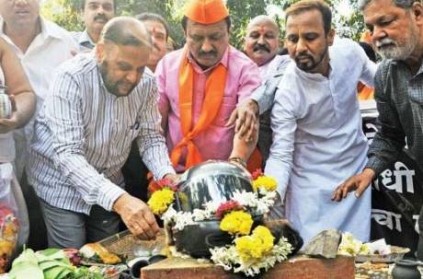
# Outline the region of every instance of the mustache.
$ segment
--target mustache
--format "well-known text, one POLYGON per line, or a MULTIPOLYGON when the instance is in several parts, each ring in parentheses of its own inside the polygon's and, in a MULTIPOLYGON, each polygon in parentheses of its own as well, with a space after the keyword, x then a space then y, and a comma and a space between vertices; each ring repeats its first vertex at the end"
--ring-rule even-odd
POLYGON ((384 38, 381 40, 376 41, 375 46, 379 48, 380 47, 385 46, 383 45, 395 44, 395 41, 390 38, 384 38))
POLYGON ((307 59, 311 59, 311 60, 313 59, 311 55, 307 54, 300 54, 296 56, 295 59, 297 61, 305 58, 307 59))
POLYGON ((103 14, 99 14, 95 16, 94 19, 95 20, 99 20, 100 19, 106 21, 108 21, 107 17, 103 14))
POLYGON ((261 50, 263 50, 269 52, 270 52, 270 50, 266 45, 260 44, 256 44, 253 49, 254 52, 261 50))
POLYGON ((217 52, 213 50, 209 51, 210 52, 205 52, 200 50, 198 54, 200 56, 217 56, 217 52))

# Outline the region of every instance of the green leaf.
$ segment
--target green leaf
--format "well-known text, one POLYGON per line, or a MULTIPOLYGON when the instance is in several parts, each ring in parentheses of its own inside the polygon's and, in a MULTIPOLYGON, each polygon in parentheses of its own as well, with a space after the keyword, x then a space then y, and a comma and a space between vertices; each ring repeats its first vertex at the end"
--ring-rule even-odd
POLYGON ((54 254, 62 250, 58 248, 47 248, 47 249, 39 251, 36 252, 45 256, 49 256, 54 254))
POLYGON ((63 278, 73 271, 72 270, 70 267, 57 266, 55 266, 48 269, 44 272, 44 278, 47 279, 59 279, 63 278))
POLYGON ((34 265, 38 265, 38 262, 34 252, 32 249, 26 249, 15 259, 12 265, 12 266, 18 264, 22 262, 26 263, 30 263, 34 265))
POLYGON ((39 267, 45 272, 49 269, 53 267, 59 266, 60 267, 71 268, 71 265, 67 263, 61 261, 56 260, 52 261, 48 261, 40 262, 39 267))
POLYGON ((70 263, 69 259, 67 258, 63 250, 60 250, 60 249, 54 252, 53 250, 48 249, 46 249, 50 251, 43 250, 36 253, 35 254, 38 260, 38 262, 51 261, 55 260, 59 260, 63 262, 70 263))
POLYGON ((27 278, 36 279, 44 279, 43 273, 39 266, 38 267, 38 262, 34 252, 32 249, 25 249, 14 261, 12 264, 12 268, 8 275, 12 279, 29 279, 27 278))
POLYGON ((44 276, 42 271, 38 267, 32 266, 22 266, 22 267, 18 269, 14 268, 10 271, 8 275, 10 279, 44 279, 44 276))

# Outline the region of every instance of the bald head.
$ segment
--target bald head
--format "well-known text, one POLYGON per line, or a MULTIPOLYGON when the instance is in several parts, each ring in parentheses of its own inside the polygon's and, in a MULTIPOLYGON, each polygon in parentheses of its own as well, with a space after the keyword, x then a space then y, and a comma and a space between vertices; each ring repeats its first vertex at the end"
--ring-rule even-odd
POLYGON ((271 17, 264 15, 259 15, 251 20, 247 27, 244 48, 245 53, 259 66, 261 66, 271 61, 276 55, 278 51, 279 45, 279 28, 276 22, 271 17))
POLYGON ((259 15, 252 19, 251 20, 247 26, 247 33, 252 29, 257 26, 266 25, 270 28, 272 28, 276 34, 277 33, 279 36, 279 28, 275 20, 272 18, 266 15, 259 15))
POLYGON ((105 86, 109 92, 119 97, 129 95, 140 81, 151 52, 152 46, 150 35, 143 23, 134 18, 126 17, 118 17, 109 21, 104 27, 99 41, 96 46, 95 51, 101 75, 105 86))
POLYGON ((134 18, 121 16, 111 19, 104 27, 100 38, 100 42, 106 44, 111 42, 112 43, 123 46, 144 46, 150 48, 152 47, 151 38, 146 28, 143 23, 134 18))

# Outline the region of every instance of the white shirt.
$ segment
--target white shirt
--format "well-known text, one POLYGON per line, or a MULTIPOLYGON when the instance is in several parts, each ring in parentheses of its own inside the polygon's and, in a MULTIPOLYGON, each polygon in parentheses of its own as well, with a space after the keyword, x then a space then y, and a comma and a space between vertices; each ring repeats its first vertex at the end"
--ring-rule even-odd
MULTIPOLYGON (((48 90, 49 84, 55 72, 55 68, 64 61, 72 57, 71 51, 77 51, 79 48, 68 32, 54 23, 40 18, 41 28, 41 33, 36 36, 24 54, 4 32, 4 21, 0 16, 0 36, 8 42, 12 47, 14 51, 20 59, 24 69, 37 98, 37 113, 41 107, 44 100, 48 94, 48 90)), ((33 119, 22 129, 14 131, 14 135, 17 153, 16 155, 17 177, 20 178, 24 168, 26 161, 27 154, 26 149, 32 135, 33 119)))
POLYGON ((329 48, 330 68, 329 79, 321 75, 303 72, 292 62, 287 68, 278 88, 272 112, 271 122, 274 138, 265 172, 277 178, 280 196, 286 196, 286 216, 299 231, 306 243, 322 230, 332 228, 350 232, 363 241, 368 240, 370 229, 370 191, 366 191, 363 197, 356 199, 353 194, 340 203, 332 202, 331 197, 335 188, 348 177, 361 171, 366 162, 367 141, 363 133, 356 88, 358 79, 369 85, 373 85, 373 78, 377 67, 369 60, 359 45, 349 40, 337 38, 334 45, 329 48))
POLYGON ((35 121, 35 131, 31 146, 28 166, 30 182, 41 199, 53 206, 77 212, 88 213, 95 203, 110 211, 114 202, 123 192, 124 183, 121 169, 128 156, 132 142, 136 139, 144 162, 156 178, 162 178, 165 174, 174 172, 169 159, 164 137, 160 133, 161 118, 158 109, 158 94, 154 76, 149 69, 145 72, 140 82, 128 96, 118 97, 108 92, 103 82, 94 54, 81 54, 66 62, 59 68, 50 88, 50 94, 35 121))
POLYGON ((263 65, 259 66, 260 75, 263 82, 263 83, 273 77, 275 73, 279 70, 283 69, 287 64, 291 62, 291 60, 288 55, 276 55, 274 58, 267 63, 263 65))
MULTIPOLYGON (((0 133, 0 163, 12 162, 14 160, 15 156, 15 149, 12 132, 9 132, 4 134, 0 133)), ((4 73, 3 72, 1 66, 0 68, 0 85, 5 85, 4 73)))

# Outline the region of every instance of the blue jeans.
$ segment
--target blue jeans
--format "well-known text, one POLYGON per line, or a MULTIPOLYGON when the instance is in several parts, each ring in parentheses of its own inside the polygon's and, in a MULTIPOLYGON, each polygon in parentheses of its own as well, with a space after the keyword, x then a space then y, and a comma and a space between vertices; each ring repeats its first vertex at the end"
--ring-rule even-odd
POLYGON ((50 247, 65 248, 79 248, 87 243, 96 242, 119 232, 120 216, 114 212, 110 212, 97 205, 93 206, 89 215, 84 214, 58 208, 50 205, 41 199, 40 202, 47 230, 48 246, 50 247))

